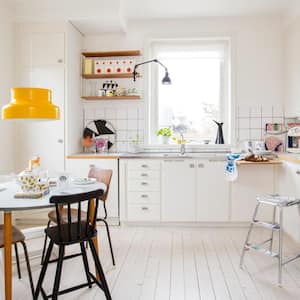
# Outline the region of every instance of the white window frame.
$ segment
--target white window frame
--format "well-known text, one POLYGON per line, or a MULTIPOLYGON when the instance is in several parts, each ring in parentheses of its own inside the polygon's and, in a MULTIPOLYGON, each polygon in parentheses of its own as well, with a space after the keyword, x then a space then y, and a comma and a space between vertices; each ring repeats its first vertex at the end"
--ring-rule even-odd
MULTIPOLYGON (((233 37, 228 35, 224 36, 218 36, 206 36, 195 38, 154 38, 150 39, 146 42, 145 49, 147 49, 144 59, 152 59, 157 57, 153 57, 152 48, 153 42, 166 42, 170 41, 183 42, 189 42, 193 41, 204 42, 219 42, 226 43, 226 47, 224 64, 226 80, 229 83, 224 87, 225 89, 223 94, 226 99, 221 103, 225 105, 226 115, 224 120, 224 132, 226 135, 225 139, 226 145, 214 145, 213 143, 209 145, 188 145, 188 147, 193 149, 214 148, 221 148, 228 149, 234 140, 235 136, 234 130, 235 126, 234 122, 235 118, 235 107, 233 83, 233 55, 232 51, 233 37)), ((153 95, 157 95, 157 86, 158 82, 157 77, 153 69, 160 67, 156 64, 150 64, 144 68, 145 79, 144 83, 145 99, 145 127, 144 146, 151 149, 156 148, 171 149, 178 148, 178 145, 164 145, 156 143, 152 143, 153 140, 157 140, 155 136, 156 128, 152 125, 158 123, 158 101, 153 101, 153 95)), ((171 73, 170 76, 172 78, 171 73)))

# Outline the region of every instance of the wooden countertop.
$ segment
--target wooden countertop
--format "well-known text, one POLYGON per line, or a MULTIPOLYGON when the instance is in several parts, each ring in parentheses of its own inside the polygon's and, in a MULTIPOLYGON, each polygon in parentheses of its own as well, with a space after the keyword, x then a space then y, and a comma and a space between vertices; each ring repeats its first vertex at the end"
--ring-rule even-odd
POLYGON ((282 160, 294 163, 296 163, 300 164, 300 154, 288 153, 280 153, 279 155, 278 153, 278 158, 282 160))
POLYGON ((73 155, 69 155, 65 158, 70 159, 116 159, 120 158, 120 155, 116 154, 71 154, 73 155))
POLYGON ((243 160, 237 161, 237 165, 278 165, 282 164, 282 161, 277 159, 275 159, 273 160, 261 162, 257 162, 245 161, 243 160))

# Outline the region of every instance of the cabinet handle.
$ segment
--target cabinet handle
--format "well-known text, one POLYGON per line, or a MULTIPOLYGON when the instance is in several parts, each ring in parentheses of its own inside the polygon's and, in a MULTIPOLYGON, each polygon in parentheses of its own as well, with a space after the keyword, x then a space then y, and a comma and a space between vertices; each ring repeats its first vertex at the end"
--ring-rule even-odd
POLYGON ((147 177, 149 175, 146 173, 142 173, 141 176, 143 177, 147 177))
POLYGON ((188 165, 191 167, 189 168, 195 168, 195 165, 193 164, 188 165))
POLYGON ((198 166, 198 168, 204 168, 204 164, 203 163, 199 163, 198 166))
POLYGON ((144 194, 143 195, 142 193, 141 198, 148 198, 148 195, 144 194))
POLYGON ((296 173, 298 175, 300 175, 300 170, 297 170, 296 173))
POLYGON ((143 182, 140 184, 144 186, 149 184, 146 182, 143 182))
POLYGON ((63 144, 63 139, 58 139, 57 141, 58 143, 63 144))
POLYGON ((145 211, 150 209, 147 207, 142 207, 141 209, 145 211))
POLYGON ((89 167, 91 168, 95 168, 95 165, 94 164, 90 164, 89 167))
POLYGON ((145 164, 144 164, 140 166, 143 168, 147 168, 149 166, 145 164))
POLYGON ((58 59, 57 63, 58 62, 59 63, 63 63, 63 59, 58 59))

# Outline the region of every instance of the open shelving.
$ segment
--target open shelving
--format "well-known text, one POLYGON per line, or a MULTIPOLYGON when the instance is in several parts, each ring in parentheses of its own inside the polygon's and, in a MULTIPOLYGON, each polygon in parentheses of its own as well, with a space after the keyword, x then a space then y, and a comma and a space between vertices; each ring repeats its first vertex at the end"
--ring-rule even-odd
POLYGON ((81 52, 82 56, 90 58, 107 57, 120 57, 141 56, 141 51, 139 50, 120 50, 118 51, 103 51, 85 52, 81 52))
MULTIPOLYGON (((134 57, 141 56, 141 50, 118 50, 116 51, 93 51, 89 52, 85 51, 81 53, 82 59, 89 58, 95 59, 100 58, 106 58, 108 59, 112 57, 121 57, 119 58, 134 57)), ((85 80, 106 79, 113 79, 111 78, 120 79, 133 79, 133 73, 114 73, 92 74, 86 74, 82 73, 81 76, 83 80, 84 85, 85 80)), ((106 100, 138 100, 142 97, 138 95, 131 96, 133 95, 123 96, 92 96, 82 95, 81 98, 88 101, 106 100)), ((141 78, 141 74, 137 74, 137 78, 141 78)))
POLYGON ((141 98, 141 96, 136 95, 134 96, 83 96, 81 97, 82 99, 90 101, 91 100, 140 100, 141 98))
MULTIPOLYGON (((114 78, 131 78, 133 77, 132 73, 111 73, 109 74, 82 74, 82 78, 87 79, 97 79, 114 78)), ((141 77, 139 73, 136 77, 141 77)))

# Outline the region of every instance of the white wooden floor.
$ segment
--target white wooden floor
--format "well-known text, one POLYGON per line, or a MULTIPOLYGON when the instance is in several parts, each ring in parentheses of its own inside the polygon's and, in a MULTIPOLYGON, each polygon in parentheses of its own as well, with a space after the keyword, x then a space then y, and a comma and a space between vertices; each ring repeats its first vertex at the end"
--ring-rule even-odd
MULTIPOLYGON (((124 227, 112 227, 111 229, 117 265, 113 268, 106 238, 103 228, 99 230, 101 254, 101 260, 104 267, 113 300, 133 300, 137 299, 146 300, 174 300, 219 299, 223 300, 230 299, 300 299, 300 259, 284 267, 284 287, 280 288, 276 286, 277 274, 276 259, 263 256, 260 254, 251 252, 246 254, 244 271, 239 268, 239 259, 242 245, 247 229, 194 228, 124 227)), ((77 258, 64 263, 61 287, 66 288, 73 284, 85 281, 81 258, 77 258)), ((23 263, 23 280, 18 280, 14 269, 14 299, 31 299, 25 267, 23 263)), ((95 286, 90 290, 85 289, 60 297, 60 299, 104 299, 103 292, 95 286)), ((54 276, 55 264, 51 264, 46 277, 45 288, 47 292, 51 292, 54 276)), ((286 255, 300 251, 300 245, 297 245, 289 240, 285 240, 286 255)), ((40 270, 39 259, 31 259, 35 283, 40 270)), ((254 235, 258 240, 267 234, 263 230, 257 230, 254 235)), ((34 244, 42 244, 42 239, 27 241, 30 249, 34 244)), ((73 251, 77 249, 69 249, 73 251)))

